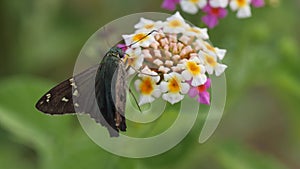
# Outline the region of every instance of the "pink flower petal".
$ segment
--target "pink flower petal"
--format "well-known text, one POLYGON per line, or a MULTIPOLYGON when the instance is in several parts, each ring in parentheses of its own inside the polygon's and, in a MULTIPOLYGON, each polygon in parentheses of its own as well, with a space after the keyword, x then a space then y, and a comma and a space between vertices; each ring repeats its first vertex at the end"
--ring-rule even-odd
POLYGON ((161 7, 168 10, 173 11, 176 9, 176 4, 179 3, 180 0, 164 0, 162 6, 161 7))
POLYGON ((127 49, 127 48, 126 44, 118 44, 117 47, 120 48, 124 53, 127 49))
POLYGON ((210 96, 209 92, 205 91, 200 93, 199 94, 198 102, 204 104, 210 105, 210 96))
POLYGON ((192 97, 192 98, 197 96, 198 94, 198 92, 197 87, 191 87, 188 93, 189 96, 192 97))
POLYGON ((213 8, 209 5, 206 5, 203 9, 202 8, 203 12, 207 13, 207 15, 202 17, 202 21, 210 28, 211 28, 215 27, 218 23, 218 19, 223 18, 227 15, 227 10, 224 8, 213 8))
POLYGON ((219 13, 218 18, 224 18, 227 14, 227 10, 223 8, 219 8, 219 13))
POLYGON ((259 8, 259 7, 263 7, 265 4, 264 0, 252 0, 251 3, 254 7, 259 8))
POLYGON ((211 84, 211 79, 209 78, 207 78, 207 80, 204 85, 205 85, 206 89, 210 88, 211 84))
POLYGON ((207 15, 202 17, 202 21, 210 28, 211 28, 215 27, 218 23, 218 18, 212 15, 207 15))

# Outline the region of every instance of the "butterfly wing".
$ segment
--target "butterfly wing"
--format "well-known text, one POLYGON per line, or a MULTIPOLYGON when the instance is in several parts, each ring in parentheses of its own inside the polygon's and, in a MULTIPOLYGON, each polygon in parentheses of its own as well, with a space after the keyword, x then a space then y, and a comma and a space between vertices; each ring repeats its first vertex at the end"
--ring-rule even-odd
MULTIPOLYGON (((78 85, 82 89, 86 88, 87 87, 83 87, 89 82, 89 79, 93 79, 95 75, 96 70, 98 69, 99 65, 95 65, 81 73, 77 75, 62 82, 50 90, 43 96, 42 96, 36 104, 35 107, 40 111, 47 114, 57 115, 62 114, 71 114, 76 113, 74 106, 79 106, 78 103, 74 102, 73 100, 73 96, 79 97, 77 96, 84 94, 86 95, 89 94, 79 90, 78 85)), ((85 97, 88 98, 90 97, 85 97)))
POLYGON ((99 123, 107 128, 111 136, 118 136, 118 130, 126 131, 125 114, 124 116, 126 100, 126 84, 125 79, 126 73, 124 64, 120 61, 119 57, 112 52, 108 52, 104 57, 100 65, 96 65, 69 79, 62 82, 50 90, 37 102, 36 107, 39 110, 47 114, 58 115, 80 113, 84 113, 89 114, 91 118, 95 119, 96 122, 99 123), (112 80, 115 75, 116 80, 112 80))

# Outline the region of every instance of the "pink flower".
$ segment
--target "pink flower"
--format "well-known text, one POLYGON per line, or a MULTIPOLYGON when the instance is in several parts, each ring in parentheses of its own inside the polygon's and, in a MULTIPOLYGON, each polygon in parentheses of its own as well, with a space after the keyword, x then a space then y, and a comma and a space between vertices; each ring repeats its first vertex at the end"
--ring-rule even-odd
POLYGON ((202 17, 202 21, 210 28, 211 28, 215 27, 218 23, 218 19, 224 18, 227 14, 227 10, 224 8, 214 8, 208 5, 203 8, 203 12, 204 12, 208 15, 206 15, 202 17))
POLYGON ((125 45, 127 44, 118 44, 117 47, 120 48, 124 53, 127 49, 129 47, 125 45))
POLYGON ((164 0, 162 6, 161 7, 168 10, 172 11, 176 9, 176 4, 177 4, 181 1, 179 0, 164 0))
POLYGON ((200 85, 196 87, 191 86, 190 91, 189 89, 188 95, 191 97, 196 97, 197 95, 199 96, 197 100, 200 103, 210 105, 210 95, 208 91, 207 92, 208 87, 209 89, 211 85, 211 79, 208 78, 206 82, 202 85, 200 85))
POLYGON ((262 7, 265 5, 264 0, 251 0, 251 4, 255 7, 257 8, 262 7))

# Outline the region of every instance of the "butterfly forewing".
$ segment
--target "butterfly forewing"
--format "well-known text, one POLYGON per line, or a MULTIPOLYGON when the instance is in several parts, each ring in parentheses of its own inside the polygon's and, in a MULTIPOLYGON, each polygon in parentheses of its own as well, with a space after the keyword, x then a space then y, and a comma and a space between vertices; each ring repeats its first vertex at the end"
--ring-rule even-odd
MULTIPOLYGON (((78 103, 73 100, 73 97, 79 97, 80 95, 83 97, 86 95, 90 94, 83 91, 86 87, 85 86, 89 85, 91 79, 95 78, 95 73, 99 66, 100 65, 95 65, 90 68, 77 75, 62 82, 50 90, 43 96, 39 100, 36 105, 36 108, 41 111, 48 114, 63 114, 76 113, 74 107, 79 107, 78 103)), ((86 97, 87 100, 90 97, 86 97)))
POLYGON ((69 80, 65 80, 55 87, 53 88, 49 91, 37 102, 36 107, 39 110, 45 113, 50 114, 58 114, 75 113, 75 112, 72 99, 72 88, 70 84, 69 80))

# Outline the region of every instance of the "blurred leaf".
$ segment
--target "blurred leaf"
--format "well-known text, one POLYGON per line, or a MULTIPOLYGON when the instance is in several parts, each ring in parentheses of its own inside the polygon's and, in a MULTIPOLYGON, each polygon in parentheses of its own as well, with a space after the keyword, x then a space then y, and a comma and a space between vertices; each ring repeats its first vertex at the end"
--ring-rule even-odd
POLYGON ((219 152, 217 156, 218 160, 223 164, 224 168, 229 169, 288 169, 284 165, 280 163, 270 155, 266 154, 262 154, 249 148, 248 148, 242 144, 234 142, 231 142, 231 143, 223 145, 219 147, 219 152))

